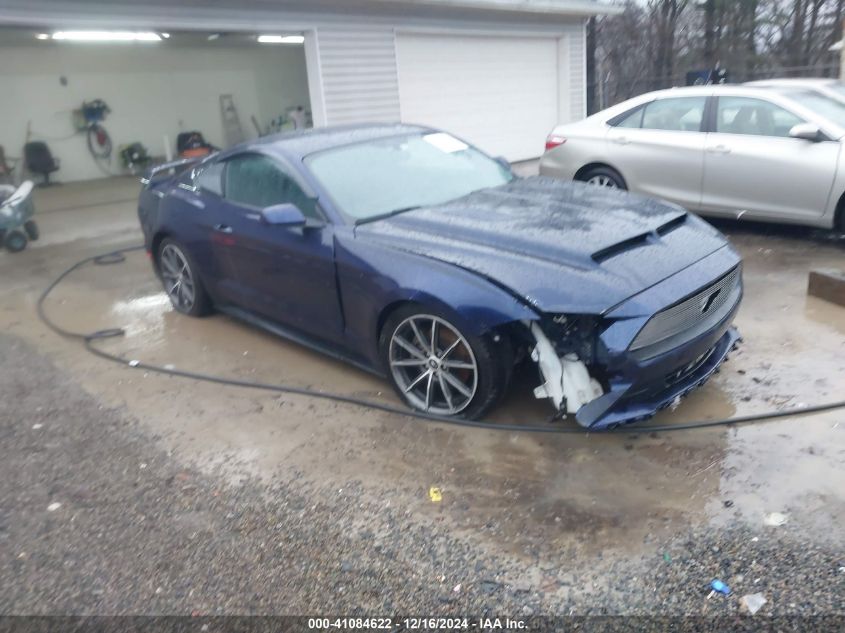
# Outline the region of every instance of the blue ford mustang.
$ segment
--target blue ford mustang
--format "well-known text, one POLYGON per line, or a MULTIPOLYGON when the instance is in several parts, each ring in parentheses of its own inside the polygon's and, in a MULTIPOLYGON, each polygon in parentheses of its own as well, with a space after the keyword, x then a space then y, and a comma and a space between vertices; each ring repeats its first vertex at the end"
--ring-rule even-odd
POLYGON ((594 186, 540 178, 517 179, 504 161, 496 160, 445 132, 408 125, 365 125, 278 135, 240 145, 193 164, 169 164, 147 172, 139 203, 140 220, 156 270, 176 310, 199 317, 214 308, 386 376, 410 407, 439 415, 477 417, 488 411, 506 390, 515 367, 535 366, 539 380, 534 396, 549 399, 558 412, 574 414, 580 424, 597 430, 645 418, 706 381, 738 341, 731 323, 742 299, 741 260, 719 232, 678 206, 594 186))

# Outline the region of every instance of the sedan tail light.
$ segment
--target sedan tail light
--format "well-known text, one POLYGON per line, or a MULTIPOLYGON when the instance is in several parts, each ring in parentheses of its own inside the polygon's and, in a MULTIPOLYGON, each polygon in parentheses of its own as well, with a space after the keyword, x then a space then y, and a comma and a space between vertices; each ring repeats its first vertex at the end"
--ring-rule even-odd
POLYGON ((546 140, 545 147, 546 151, 553 149, 565 143, 567 139, 563 136, 552 133, 548 136, 546 140))

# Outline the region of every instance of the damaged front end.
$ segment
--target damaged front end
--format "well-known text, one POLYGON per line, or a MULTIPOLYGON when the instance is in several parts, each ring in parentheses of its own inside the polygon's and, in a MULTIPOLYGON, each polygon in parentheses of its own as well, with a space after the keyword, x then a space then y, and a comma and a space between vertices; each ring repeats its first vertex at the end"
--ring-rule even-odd
POLYGON ((529 335, 529 354, 538 367, 543 383, 534 390, 535 397, 549 399, 560 415, 574 414, 580 425, 594 430, 605 429, 649 418, 705 383, 740 341, 739 333, 731 324, 740 304, 742 293, 741 266, 737 264, 699 290, 663 307, 656 308, 666 296, 659 285, 601 316, 579 315, 542 315, 538 321, 523 321, 529 335))
POLYGON ((604 394, 605 390, 600 381, 590 374, 590 367, 595 363, 595 349, 598 342, 597 328, 592 317, 571 317, 564 315, 557 315, 540 320, 526 323, 534 342, 530 357, 538 366, 544 383, 534 389, 535 398, 548 398, 561 414, 575 414, 583 406, 604 394))

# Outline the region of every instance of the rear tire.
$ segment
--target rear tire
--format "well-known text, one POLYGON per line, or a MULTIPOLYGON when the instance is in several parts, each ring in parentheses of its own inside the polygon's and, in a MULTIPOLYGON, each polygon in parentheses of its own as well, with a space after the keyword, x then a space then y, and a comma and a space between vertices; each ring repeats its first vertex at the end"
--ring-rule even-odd
POLYGON ((591 168, 580 176, 580 180, 588 184, 596 186, 614 189, 627 190, 627 186, 621 175, 615 170, 609 167, 603 166, 591 168))
POLYGON ((13 253, 17 253, 25 249, 28 243, 28 239, 25 233, 19 229, 14 229, 7 232, 4 238, 4 245, 9 252, 13 253))
POLYGON ((198 268, 186 249, 170 238, 166 238, 160 242, 157 254, 157 264, 164 288, 174 308, 181 313, 195 317, 201 317, 210 313, 212 309, 211 299, 205 289, 199 275, 198 268))
POLYGON ((501 334, 495 342, 491 336, 474 336, 462 331, 439 311, 419 304, 406 304, 392 313, 382 329, 380 336, 380 352, 383 365, 396 393, 413 409, 441 416, 477 419, 489 411, 507 390, 512 369, 513 353, 509 339, 501 334), (433 331, 435 344, 431 344, 433 331))

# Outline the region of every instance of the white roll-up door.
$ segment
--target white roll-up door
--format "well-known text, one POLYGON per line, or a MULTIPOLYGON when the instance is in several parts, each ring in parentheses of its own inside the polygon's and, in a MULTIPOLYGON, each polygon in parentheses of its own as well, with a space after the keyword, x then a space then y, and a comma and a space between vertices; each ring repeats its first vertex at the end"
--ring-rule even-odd
POLYGON ((514 37, 397 33, 397 54, 401 116, 404 122, 430 125, 452 132, 493 155, 501 155, 512 161, 536 158, 542 154, 546 136, 559 121, 558 39, 549 38, 514 37))

